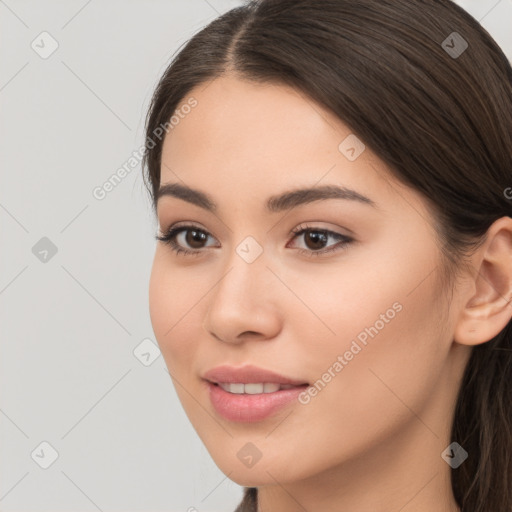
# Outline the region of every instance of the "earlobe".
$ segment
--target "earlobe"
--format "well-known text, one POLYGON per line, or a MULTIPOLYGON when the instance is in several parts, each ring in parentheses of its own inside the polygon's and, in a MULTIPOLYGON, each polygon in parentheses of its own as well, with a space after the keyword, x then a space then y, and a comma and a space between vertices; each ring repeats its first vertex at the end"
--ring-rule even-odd
POLYGON ((487 233, 487 240, 472 257, 477 269, 471 289, 473 293, 468 297, 464 297, 465 303, 459 315, 454 334, 455 342, 466 345, 477 345, 489 341, 502 331, 511 320, 512 316, 512 217, 502 217, 492 224, 487 233))

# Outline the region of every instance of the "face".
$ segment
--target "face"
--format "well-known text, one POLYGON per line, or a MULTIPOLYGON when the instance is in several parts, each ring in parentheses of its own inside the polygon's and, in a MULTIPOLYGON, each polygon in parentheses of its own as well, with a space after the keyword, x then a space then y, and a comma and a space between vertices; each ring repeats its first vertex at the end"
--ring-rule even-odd
MULTIPOLYGON (((416 192, 399 184, 368 147, 361 152, 349 128, 335 116, 296 91, 285 86, 256 84, 225 76, 190 92, 197 103, 164 138, 160 185, 177 184, 205 193, 217 207, 213 210, 167 193, 158 200, 159 234, 181 227, 167 243, 158 240, 151 274, 149 294, 151 320, 156 337, 184 410, 218 467, 239 485, 263 485, 279 474, 280 483, 303 479, 340 467, 345 462, 375 451, 413 426, 416 438, 428 445, 446 422, 445 414, 453 405, 448 364, 452 341, 453 318, 446 314, 446 294, 435 278, 440 270, 440 253, 425 202, 416 192), (237 369, 252 365, 308 385, 267 395, 259 387, 237 388, 248 393, 241 396, 209 383, 203 378, 207 372, 223 364, 237 369), (297 195, 267 204, 268 200, 292 191, 326 186, 354 191, 335 197, 297 195), (191 253, 174 252, 170 242, 191 253), (411 411, 423 418, 423 426, 411 411)), ((256 383, 274 382, 262 376, 256 383)), ((238 377, 234 382, 255 382, 238 377)))

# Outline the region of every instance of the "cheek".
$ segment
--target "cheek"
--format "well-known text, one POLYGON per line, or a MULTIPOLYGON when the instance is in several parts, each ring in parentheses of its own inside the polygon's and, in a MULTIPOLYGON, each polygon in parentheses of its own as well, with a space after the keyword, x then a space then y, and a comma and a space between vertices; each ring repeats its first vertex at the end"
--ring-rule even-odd
POLYGON ((412 266, 403 266, 400 281, 393 275, 386 280, 381 279, 379 288, 358 289, 346 283, 345 293, 340 292, 335 308, 337 312, 323 317, 337 334, 324 338, 315 358, 310 358, 313 379, 317 393, 305 407, 311 409, 306 413, 316 417, 330 416, 330 425, 339 425, 339 429, 325 428, 321 435, 327 440, 325 446, 339 442, 340 431, 350 439, 356 441, 349 451, 377 441, 397 428, 399 424, 411 416, 411 411, 421 411, 439 380, 449 346, 447 337, 443 336, 440 310, 444 303, 440 291, 434 288, 433 276, 427 279, 411 293, 418 273, 412 266))
POLYGON ((165 261, 165 256, 157 251, 153 263, 149 284, 149 307, 152 326, 161 351, 169 370, 174 369, 173 373, 181 368, 190 368, 197 341, 189 335, 191 327, 201 321, 197 315, 198 304, 194 307, 200 297, 186 281, 181 273, 165 261))
MULTIPOLYGON (((372 410, 379 411, 379 404, 395 401, 401 404, 391 391, 400 392, 407 404, 421 401, 441 369, 449 344, 443 329, 445 299, 435 283, 435 274, 430 272, 434 267, 435 250, 421 252, 411 251, 410 257, 399 258, 381 251, 378 263, 372 254, 373 265, 360 259, 359 268, 318 277, 316 290, 308 290, 304 287, 296 287, 297 295, 301 296, 320 320, 330 328, 330 332, 315 320, 320 336, 298 337, 303 340, 302 357, 310 366, 309 378, 320 379, 319 388, 327 401, 331 395, 333 407, 340 399, 350 402, 364 416, 368 414, 367 406, 372 405, 372 410), (322 389, 323 382, 329 382, 322 389)), ((304 325, 313 318, 304 316, 304 325)))
MULTIPOLYGON (((388 357, 407 359, 418 352, 432 353, 441 322, 439 312, 444 304, 435 280, 436 274, 431 270, 437 267, 437 252, 435 247, 424 242, 429 240, 425 234, 422 248, 415 247, 414 242, 402 243, 398 254, 393 248, 398 243, 365 248, 355 258, 347 259, 346 265, 342 263, 337 272, 331 268, 317 274, 317 288, 309 291, 304 286, 299 292, 300 296, 305 297, 312 310, 330 327, 331 335, 324 329, 330 353, 341 354, 351 350, 358 353, 357 360, 364 353, 369 359, 374 353, 379 361, 388 357), (352 342, 357 342, 361 348, 359 353, 357 347, 352 342), (430 340, 429 344, 423 343, 426 339, 430 340)), ((348 354, 348 358, 357 359, 348 354)))
POLYGON ((176 290, 168 274, 157 249, 154 257, 149 284, 149 309, 152 326, 159 343, 163 340, 165 332, 172 326, 169 312, 173 311, 173 305, 176 290))

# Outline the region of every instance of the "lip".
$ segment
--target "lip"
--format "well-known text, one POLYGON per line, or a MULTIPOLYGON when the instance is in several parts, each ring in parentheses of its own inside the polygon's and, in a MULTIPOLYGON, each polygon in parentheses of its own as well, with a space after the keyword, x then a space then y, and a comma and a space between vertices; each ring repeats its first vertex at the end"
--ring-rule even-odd
POLYGON ((257 422, 266 419, 294 401, 298 402, 298 396, 309 386, 305 385, 284 390, 280 390, 272 393, 250 394, 233 394, 226 391, 217 384, 204 380, 210 400, 216 412, 229 421, 234 422, 257 422))
POLYGON ((261 421, 276 413, 284 407, 297 400, 299 395, 310 385, 302 381, 297 380, 251 365, 240 367, 233 367, 225 365, 214 368, 206 372, 203 376, 210 400, 216 412, 228 420, 234 422, 254 422, 261 421), (275 383, 292 385, 297 387, 277 391, 272 393, 244 394, 235 394, 227 392, 217 384, 220 383, 275 383))
POLYGON ((265 369, 251 365, 247 365, 240 367, 235 367, 227 365, 223 365, 214 368, 203 374, 202 378, 213 383, 266 383, 272 383, 287 384, 297 386, 306 385, 307 381, 293 379, 265 369))

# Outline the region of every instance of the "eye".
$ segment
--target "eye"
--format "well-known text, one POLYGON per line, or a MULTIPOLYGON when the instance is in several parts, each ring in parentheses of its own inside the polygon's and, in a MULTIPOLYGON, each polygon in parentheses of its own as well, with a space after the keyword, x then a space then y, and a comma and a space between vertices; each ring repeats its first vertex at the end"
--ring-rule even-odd
MULTIPOLYGON (((309 256, 319 256, 323 254, 343 249, 355 239, 329 230, 304 225, 300 225, 289 233, 294 235, 293 240, 297 239, 306 234, 305 240, 307 249, 298 248, 299 253, 309 256), (331 246, 323 247, 330 237, 339 242, 331 246)), ((194 225, 172 226, 165 234, 155 236, 156 239, 165 243, 177 254, 182 253, 185 255, 198 255, 202 253, 203 244, 211 235, 206 231, 194 225), (191 249, 182 246, 186 243, 191 249)))
POLYGON ((155 236, 156 239, 165 243, 177 254, 182 253, 185 255, 200 255, 201 244, 211 235, 205 231, 193 225, 183 225, 177 227, 175 226, 170 228, 165 234, 155 236), (191 246, 194 250, 190 250, 177 243, 176 240, 181 235, 186 235, 181 237, 181 242, 185 242, 191 246))
POLYGON ((295 235, 294 239, 299 238, 306 233, 304 240, 306 244, 311 250, 305 249, 299 249, 299 252, 308 256, 318 256, 335 251, 341 250, 354 241, 354 239, 348 236, 328 230, 305 225, 301 225, 290 232, 295 235), (340 241, 324 249, 324 245, 328 240, 330 238, 340 241))

